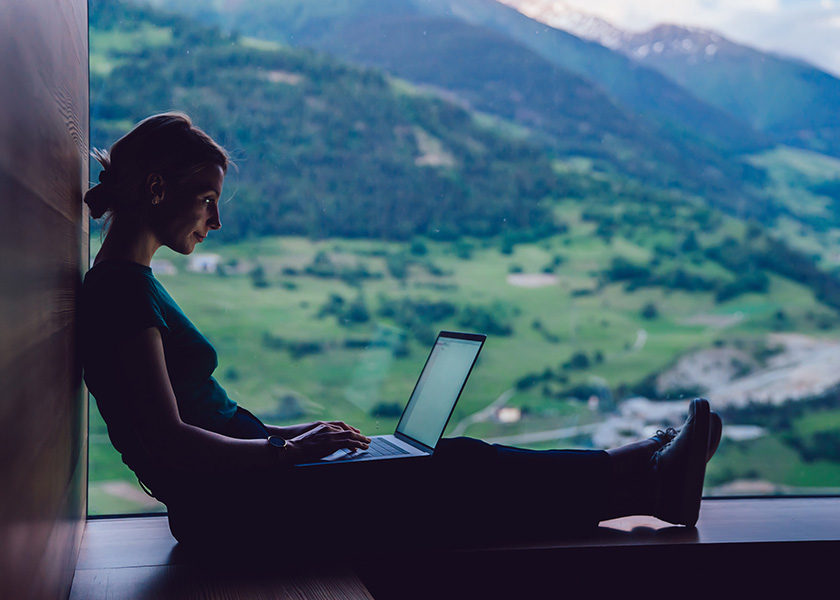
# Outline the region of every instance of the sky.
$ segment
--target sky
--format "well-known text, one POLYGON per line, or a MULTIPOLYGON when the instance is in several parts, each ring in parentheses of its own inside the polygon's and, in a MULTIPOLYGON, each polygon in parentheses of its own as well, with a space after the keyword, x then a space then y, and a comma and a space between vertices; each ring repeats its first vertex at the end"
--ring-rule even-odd
POLYGON ((571 8, 604 18, 617 27, 633 31, 641 31, 661 23, 689 25, 715 30, 735 42, 804 59, 840 77, 840 0, 565 0, 565 4, 571 8))

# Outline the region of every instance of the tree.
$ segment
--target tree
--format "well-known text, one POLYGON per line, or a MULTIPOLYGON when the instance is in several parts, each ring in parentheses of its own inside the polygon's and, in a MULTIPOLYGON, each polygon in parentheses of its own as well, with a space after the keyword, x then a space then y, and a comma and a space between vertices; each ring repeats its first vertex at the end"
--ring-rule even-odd
POLYGON ((586 369, 590 367, 590 361, 586 354, 582 352, 578 352, 573 354, 569 361, 563 364, 563 367, 567 369, 580 370, 586 369))
POLYGON ((252 283, 255 288, 266 288, 270 286, 266 276, 265 271, 261 264, 259 265, 251 271, 251 275, 252 283))
POLYGON ((409 252, 413 255, 418 256, 423 256, 428 253, 428 249, 426 245, 421 239, 416 239, 412 241, 409 252))
POLYGON ((347 308, 347 310, 343 313, 342 317, 351 323, 364 323, 370 321, 370 315, 364 299, 360 294, 347 308))

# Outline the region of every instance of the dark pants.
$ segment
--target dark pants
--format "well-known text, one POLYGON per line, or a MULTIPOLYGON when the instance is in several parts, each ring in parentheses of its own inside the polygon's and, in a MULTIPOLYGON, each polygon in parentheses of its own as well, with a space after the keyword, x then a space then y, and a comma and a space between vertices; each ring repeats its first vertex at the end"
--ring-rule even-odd
MULTIPOLYGON (((247 544, 256 538, 319 548, 328 547, 327 541, 337 536, 366 543, 390 540, 405 540, 415 544, 469 545, 497 541, 529 539, 564 534, 595 526, 607 514, 612 488, 612 464, 604 451, 549 450, 533 451, 489 444, 470 438, 442 439, 432 457, 254 470, 226 471, 211 474, 180 474, 162 485, 168 489, 151 489, 168 505, 170 526, 176 538, 183 542, 226 539, 247 544)), ((236 437, 266 437, 266 431, 255 417, 241 410, 223 433, 236 437)))

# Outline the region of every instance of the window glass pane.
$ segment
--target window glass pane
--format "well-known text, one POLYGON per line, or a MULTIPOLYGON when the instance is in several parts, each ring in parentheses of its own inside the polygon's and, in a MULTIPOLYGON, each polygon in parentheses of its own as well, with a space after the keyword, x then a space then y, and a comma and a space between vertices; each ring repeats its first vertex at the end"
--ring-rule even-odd
MULTIPOLYGON (((726 435, 707 475, 707 494, 833 493, 840 490, 840 317, 840 86, 827 32, 832 3, 810 3, 811 13, 784 5, 750 20, 737 11, 688 10, 694 3, 678 2, 661 15, 590 2, 590 13, 554 12, 553 2, 437 0, 334 1, 252 0, 231 3, 182 0, 141 4, 90 0, 92 146, 108 147, 139 120, 156 112, 181 109, 230 151, 237 166, 228 173, 221 210, 222 226, 188 257, 163 249, 153 262, 153 272, 220 354, 216 377, 234 399, 269 423, 284 424, 317 419, 344 419, 370 434, 392 432, 439 329, 485 332, 489 339, 446 432, 531 448, 615 446, 682 422, 689 398, 704 394, 724 416, 726 435), (795 21, 796 31, 774 40, 771 25, 795 21), (662 20, 695 27, 653 27, 662 20)), ((91 411, 90 505, 92 514, 157 510, 109 444, 105 427, 96 409, 91 411)), ((101 240, 93 225, 92 257, 101 240)))

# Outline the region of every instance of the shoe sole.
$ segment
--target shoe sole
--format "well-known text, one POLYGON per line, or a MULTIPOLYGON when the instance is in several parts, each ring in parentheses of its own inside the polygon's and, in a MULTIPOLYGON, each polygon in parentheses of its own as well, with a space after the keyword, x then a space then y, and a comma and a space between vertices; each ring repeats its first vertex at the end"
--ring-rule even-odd
POLYGON ((692 401, 695 417, 695 422, 689 446, 683 485, 682 506, 682 514, 675 522, 692 528, 698 520, 704 480, 711 425, 710 408, 709 402, 705 399, 697 398, 692 401))
POLYGON ((706 459, 707 464, 715 453, 720 443, 722 435, 722 420, 719 414, 713 411, 710 414, 710 421, 709 444, 706 459))

